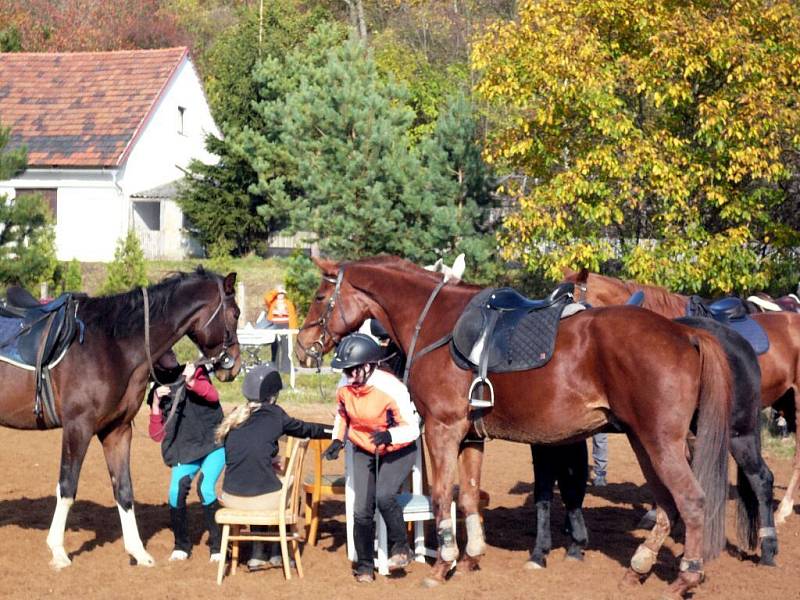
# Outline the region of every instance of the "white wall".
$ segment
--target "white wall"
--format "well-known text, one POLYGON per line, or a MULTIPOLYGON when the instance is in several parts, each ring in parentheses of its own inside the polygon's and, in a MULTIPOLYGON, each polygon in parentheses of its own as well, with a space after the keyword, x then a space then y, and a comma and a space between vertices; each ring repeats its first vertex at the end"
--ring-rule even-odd
POLYGON ((28 169, 17 178, 0 183, 0 193, 5 193, 14 198, 14 188, 57 188, 56 250, 58 259, 66 261, 76 258, 81 261, 111 261, 117 241, 127 230, 128 216, 127 202, 121 190, 114 185, 115 170, 28 169))

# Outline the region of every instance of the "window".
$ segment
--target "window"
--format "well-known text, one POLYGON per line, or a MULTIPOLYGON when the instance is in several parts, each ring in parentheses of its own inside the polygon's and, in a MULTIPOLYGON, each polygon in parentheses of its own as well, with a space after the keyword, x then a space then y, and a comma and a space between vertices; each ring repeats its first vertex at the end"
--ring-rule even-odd
POLYGON ((142 226, 147 230, 154 231, 160 231, 161 213, 161 205, 160 201, 136 201, 133 205, 138 228, 142 226))
POLYGON ((57 219, 57 188, 15 188, 15 197, 19 197, 27 195, 40 194, 45 203, 50 209, 53 219, 57 219))
POLYGON ((185 126, 184 119, 185 115, 186 107, 178 105, 178 133, 181 135, 186 135, 184 124, 185 126))

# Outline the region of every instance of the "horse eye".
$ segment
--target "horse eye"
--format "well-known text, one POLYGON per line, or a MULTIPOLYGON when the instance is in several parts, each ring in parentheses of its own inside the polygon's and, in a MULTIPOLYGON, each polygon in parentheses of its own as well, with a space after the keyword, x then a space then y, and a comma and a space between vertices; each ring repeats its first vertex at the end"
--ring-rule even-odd
POLYGON ((320 302, 322 302, 324 299, 325 301, 325 296, 322 294, 320 294, 315 297, 315 301, 320 302))

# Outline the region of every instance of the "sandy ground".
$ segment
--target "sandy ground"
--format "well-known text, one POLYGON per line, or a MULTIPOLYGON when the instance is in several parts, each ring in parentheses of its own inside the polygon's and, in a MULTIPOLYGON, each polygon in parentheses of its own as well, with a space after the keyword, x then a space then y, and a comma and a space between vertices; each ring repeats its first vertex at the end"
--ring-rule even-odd
MULTIPOLYGON (((343 498, 333 497, 323 502, 324 517, 319 545, 303 549, 304 580, 285 581, 281 569, 249 574, 244 570, 225 580, 221 589, 215 583, 216 565, 209 564, 207 547, 202 543, 201 516, 196 494, 192 491, 190 514, 195 550, 189 562, 168 563, 172 543, 166 500, 169 472, 160 459, 159 446, 146 438, 146 415, 140 413, 131 456, 140 533, 158 564, 152 568, 132 567, 123 548, 119 521, 100 445, 93 441, 83 468, 77 500, 69 517, 65 543, 74 565, 58 573, 50 569, 46 537, 52 515, 60 449, 60 432, 21 432, 0 428, 0 595, 11 598, 78 597, 88 600, 103 598, 190 598, 194 600, 223 597, 372 598, 479 598, 657 598, 676 575, 681 543, 668 539, 653 574, 637 592, 621 594, 616 587, 644 532, 635 528, 649 498, 634 457, 623 435, 611 437, 609 487, 589 491, 584 510, 591 539, 584 563, 565 562, 565 539, 557 526, 554 530, 554 548, 547 571, 529 571, 522 569, 535 536, 529 448, 496 440, 488 443, 483 486, 492 499, 484 515, 488 547, 479 572, 456 576, 435 590, 421 590, 421 582, 430 569, 418 563, 402 578, 379 578, 372 585, 354 584, 346 558, 343 498)), ((706 568, 707 581, 697 591, 694 598, 800 598, 800 515, 796 513, 779 532, 781 545, 777 568, 764 568, 740 558, 734 546, 706 568)), ((776 476, 776 496, 780 497, 791 473, 789 460, 767 458, 776 476)), ((301 418, 322 418, 331 413, 329 407, 305 407, 290 411, 301 418)), ((561 525, 563 509, 557 500, 552 523, 561 525)), ((733 502, 729 502, 729 540, 733 542, 733 502)), ((341 462, 325 468, 342 470, 341 462)))

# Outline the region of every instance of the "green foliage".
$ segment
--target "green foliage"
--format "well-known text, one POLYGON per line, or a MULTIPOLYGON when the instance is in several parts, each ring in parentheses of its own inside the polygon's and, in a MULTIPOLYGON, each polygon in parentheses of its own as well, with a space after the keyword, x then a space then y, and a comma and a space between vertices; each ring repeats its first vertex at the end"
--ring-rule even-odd
POLYGON ((455 254, 464 239, 476 235, 475 226, 481 214, 473 198, 468 198, 458 179, 459 165, 450 165, 451 149, 461 146, 451 140, 450 148, 434 149, 447 135, 419 149, 412 147, 409 136, 414 116, 405 103, 405 89, 381 78, 373 61, 360 43, 344 40, 343 29, 322 25, 302 45, 284 57, 268 57, 254 73, 261 101, 256 105, 262 122, 258 129, 245 130, 238 139, 258 176, 258 184, 250 189, 270 200, 260 211, 266 218, 276 207, 286 207, 294 228, 316 234, 323 252, 341 258, 354 258, 386 252, 400 255, 418 262, 433 262, 437 256, 455 254))
POLYGON ((148 281, 146 276, 144 255, 139 241, 134 230, 130 229, 124 238, 118 239, 113 261, 109 263, 106 281, 102 289, 103 294, 113 294, 127 291, 134 288, 148 285, 148 281))
POLYGON ((519 209, 506 221, 505 256, 521 260, 531 269, 543 268, 553 277, 559 277, 563 266, 599 267, 608 261, 621 261, 624 276, 683 290, 740 291, 763 288, 792 256, 800 241, 796 220, 781 217, 790 162, 796 160, 800 143, 800 113, 796 108, 800 60, 800 8, 792 1, 719 3, 658 1, 652 3, 545 0, 521 3, 517 20, 499 23, 474 46, 472 64, 482 75, 477 89, 495 119, 487 158, 503 168, 525 174, 534 185, 506 190, 519 197, 519 209))
POLYGON ((298 315, 298 319, 302 320, 307 313, 320 282, 320 271, 304 252, 297 250, 288 258, 286 266, 285 284, 288 296, 294 302, 298 315))
POLYGON ((22 51, 22 42, 19 30, 13 26, 10 26, 0 29, 0 52, 18 52, 22 51))
MULTIPOLYGON (((0 194, 0 282, 7 284, 18 284, 31 288, 42 282, 51 280, 57 264, 55 256, 55 234, 49 209, 39 194, 30 194, 18 195, 13 201, 4 194, 0 194)), ((10 138, 9 129, 0 127, 0 180, 10 179, 26 167, 27 153, 24 147, 5 150, 10 138)))
POLYGON ((74 257, 71 261, 58 263, 53 278, 53 282, 55 285, 55 296, 65 292, 83 292, 83 280, 81 267, 81 263, 74 257))

